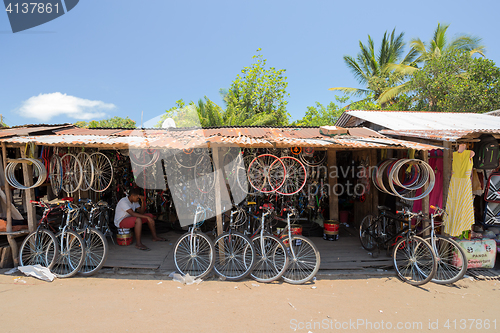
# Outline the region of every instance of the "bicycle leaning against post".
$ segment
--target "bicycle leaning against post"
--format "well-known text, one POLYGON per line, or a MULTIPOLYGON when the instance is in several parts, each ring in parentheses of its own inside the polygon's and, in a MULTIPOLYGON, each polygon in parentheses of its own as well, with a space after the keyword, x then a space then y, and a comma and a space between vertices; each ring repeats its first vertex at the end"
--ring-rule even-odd
POLYGON ((417 236, 415 230, 411 228, 410 220, 415 217, 419 217, 423 213, 413 213, 406 210, 396 212, 399 214, 405 215, 409 220, 410 229, 406 232, 405 236, 397 242, 393 249, 393 264, 399 278, 403 281, 415 286, 422 285, 431 281, 435 274, 437 269, 437 260, 431 245, 421 237, 417 236))
POLYGON ((256 252, 256 263, 250 276, 257 281, 265 283, 275 281, 282 277, 285 272, 288 265, 289 258, 288 253, 284 244, 281 240, 270 233, 266 227, 265 218, 272 213, 273 209, 269 204, 259 208, 262 210, 261 223, 258 229, 254 232, 254 236, 251 238, 256 252))
POLYGON ((214 244, 208 236, 200 231, 200 227, 204 222, 206 214, 205 208, 198 204, 195 213, 193 224, 189 229, 189 231, 181 236, 176 243, 174 247, 174 263, 177 269, 181 274, 186 275, 188 274, 194 278, 202 278, 208 275, 214 266, 214 244))
POLYGON ((56 238, 54 234, 50 229, 49 220, 49 215, 55 211, 60 210, 61 206, 58 204, 52 204, 42 201, 33 201, 32 199, 31 203, 44 209, 42 217, 35 231, 30 233, 24 240, 21 245, 19 252, 19 260, 20 266, 34 265, 38 264, 49 269, 50 270, 54 265, 57 257, 59 253, 59 249, 56 245, 56 238))
POLYGON ((440 216, 446 213, 444 209, 431 205, 430 208, 434 209, 435 213, 431 214, 431 225, 423 230, 422 232, 424 232, 430 228, 430 236, 423 238, 430 243, 437 258, 437 270, 432 280, 432 282, 439 284, 450 284, 456 282, 464 276, 467 270, 467 260, 465 252, 459 244, 454 240, 448 237, 435 234, 435 217, 440 216))
POLYGON ((283 209, 287 214, 287 225, 281 234, 284 238, 282 240, 286 247, 289 257, 289 264, 283 276, 283 280, 288 283, 295 284, 302 284, 307 282, 314 278, 318 271, 320 266, 320 254, 317 248, 313 242, 307 238, 301 235, 297 235, 292 233, 290 217, 297 214, 297 210, 293 207, 283 209))
POLYGON ((215 260, 214 269, 218 275, 230 281, 238 281, 248 276, 252 271, 255 263, 256 253, 251 240, 246 236, 236 230, 240 224, 245 222, 241 215, 244 215, 244 211, 240 209, 235 209, 230 211, 230 218, 229 229, 221 234, 214 240, 215 252, 215 260), (238 214, 236 221, 232 216, 238 214))
POLYGON ((66 204, 64 211, 65 218, 61 224, 59 232, 55 235, 56 239, 56 245, 59 249, 59 254, 54 265, 51 270, 58 278, 65 278, 73 276, 79 272, 84 262, 85 256, 85 245, 84 241, 77 231, 73 230, 73 222, 77 218, 79 210, 78 208, 71 204, 72 199, 70 200, 63 200, 66 204))

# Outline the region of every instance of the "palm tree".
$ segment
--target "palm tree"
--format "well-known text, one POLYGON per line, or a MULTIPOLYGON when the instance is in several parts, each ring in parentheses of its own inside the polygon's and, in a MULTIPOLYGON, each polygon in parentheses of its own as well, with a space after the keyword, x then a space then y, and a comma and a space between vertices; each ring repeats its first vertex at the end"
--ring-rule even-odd
POLYGON ((391 72, 387 67, 388 64, 397 63, 406 65, 410 65, 416 57, 416 51, 411 51, 401 60, 405 45, 404 40, 404 33, 396 35, 395 28, 390 35, 385 31, 378 53, 375 49, 374 42, 369 34, 367 46, 360 41, 359 44, 361 50, 355 58, 347 55, 343 57, 344 61, 360 84, 364 85, 367 88, 354 88, 340 87, 330 88, 329 90, 340 91, 357 96, 366 96, 370 98, 378 99, 379 97, 387 88, 399 83, 400 79, 399 74, 391 72))
MULTIPOLYGON (((414 63, 425 65, 429 60, 437 58, 446 53, 457 50, 461 50, 469 52, 471 56, 474 54, 478 54, 484 57, 485 46, 481 44, 482 39, 476 36, 462 35, 456 37, 448 43, 448 38, 446 34, 450 24, 441 25, 439 22, 437 27, 430 42, 426 45, 420 38, 411 39, 410 44, 411 48, 410 53, 419 55, 414 63)), ((408 91, 408 82, 391 87, 387 87, 384 92, 380 94, 378 99, 379 103, 385 103, 393 99, 400 94, 408 91)), ((418 66, 411 66, 401 63, 392 63, 387 65, 387 70, 397 73, 401 77, 407 77, 419 70, 418 66)))

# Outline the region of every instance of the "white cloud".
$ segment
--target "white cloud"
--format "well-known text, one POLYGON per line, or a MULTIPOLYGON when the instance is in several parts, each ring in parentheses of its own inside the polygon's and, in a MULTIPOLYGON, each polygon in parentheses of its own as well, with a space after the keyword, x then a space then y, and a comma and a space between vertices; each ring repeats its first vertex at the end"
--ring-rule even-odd
POLYGON ((102 118, 106 116, 105 110, 110 110, 117 107, 113 104, 99 101, 84 99, 57 92, 53 93, 36 95, 23 102, 19 110, 21 116, 28 118, 35 118, 41 121, 48 121, 53 118, 59 116, 66 116, 78 120, 89 120, 98 118, 102 118))

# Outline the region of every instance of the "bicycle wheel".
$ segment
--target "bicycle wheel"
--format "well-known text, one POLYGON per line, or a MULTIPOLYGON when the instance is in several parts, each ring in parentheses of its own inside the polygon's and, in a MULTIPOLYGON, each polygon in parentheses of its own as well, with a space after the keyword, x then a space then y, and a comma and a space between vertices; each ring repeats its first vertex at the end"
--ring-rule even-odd
POLYGON ((252 278, 259 282, 271 282, 277 280, 283 276, 287 268, 289 259, 285 246, 282 241, 275 237, 270 235, 264 235, 262 239, 260 235, 258 235, 251 239, 256 253, 256 259, 254 268, 251 274, 252 278), (261 244, 261 238, 263 242, 261 244))
POLYGON ((380 229, 379 227, 378 218, 376 218, 372 215, 367 215, 362 219, 359 229, 359 237, 362 245, 367 251, 371 251, 375 249, 377 245, 376 237, 378 237, 380 229))
POLYGON ((25 238, 21 245, 19 252, 19 262, 20 266, 34 265, 38 264, 51 270, 59 253, 59 249, 56 245, 56 238, 52 232, 48 230, 42 229, 31 233, 25 238))
POLYGON ((215 174, 213 165, 212 160, 209 155, 202 155, 199 159, 200 161, 196 164, 195 169, 195 182, 197 187, 199 191, 206 194, 210 192, 214 188, 215 182, 215 174))
POLYGON ((88 191, 93 183, 94 179, 94 168, 92 160, 89 154, 82 152, 80 152, 76 157, 80 162, 82 167, 83 177, 82 186, 81 184, 80 190, 84 191, 88 191))
POLYGON ((285 166, 286 174, 284 182, 281 186, 276 192, 283 195, 293 195, 299 192, 305 185, 307 177, 306 169, 302 163, 297 159, 289 156, 285 156, 280 158, 285 166))
POLYGON ((113 170, 112 165, 108 157, 102 153, 96 152, 90 156, 93 162, 95 175, 93 183, 90 188, 96 192, 102 192, 106 190, 110 185, 112 181, 113 177, 113 170))
POLYGON ((433 277, 436 271, 437 263, 434 253, 430 245, 423 239, 417 236, 412 236, 401 239, 395 246, 393 250, 393 264, 397 274, 401 280, 415 286, 422 285, 430 281, 433 277))
POLYGON ((51 157, 49 170, 49 176, 52 189, 53 192, 56 197, 58 197, 60 192, 62 188, 62 179, 63 177, 61 161, 60 157, 55 154, 51 157))
POLYGON ((248 180, 252 187, 263 193, 270 193, 275 191, 281 187, 285 181, 286 173, 285 165, 283 163, 278 157, 270 154, 263 154, 254 158, 254 159, 250 164, 248 170, 248 180))
POLYGON ((103 266, 106 260, 108 253, 108 244, 106 239, 103 234, 99 231, 93 228, 88 228, 81 233, 85 246, 84 256, 84 260, 83 264, 80 269, 79 274, 85 276, 90 276, 98 272, 103 266))
POLYGON ((62 187, 65 192, 69 195, 75 192, 80 189, 83 179, 82 165, 78 159, 74 155, 70 154, 65 154, 61 159, 62 170, 63 172, 62 183, 62 187))
POLYGON ((82 266, 84 261, 85 246, 83 240, 79 234, 72 230, 66 230, 63 238, 61 232, 56 234, 56 244, 59 249, 59 255, 56 260, 54 265, 51 270, 58 278, 64 278, 71 277, 78 273, 82 266))
POLYGON ((467 270, 467 261, 465 252, 456 241, 444 236, 436 235, 435 238, 435 247, 432 245, 430 236, 424 239, 431 244, 436 255, 437 261, 437 269, 432 281, 439 284, 449 284, 454 283, 461 279, 465 274, 467 270))
POLYGON ((302 284, 311 280, 318 272, 320 265, 320 254, 314 243, 307 238, 299 235, 292 235, 292 239, 290 243, 288 237, 283 238, 283 242, 287 248, 288 254, 290 258, 288 267, 283 276, 283 280, 288 283, 295 284, 302 284), (293 256, 289 246, 292 246, 295 256, 293 256))
POLYGON ((194 278, 203 278, 210 273, 214 265, 214 245, 208 236, 203 233, 195 231, 192 237, 190 232, 183 235, 179 238, 174 247, 174 262, 177 269, 180 273, 184 275, 188 274, 194 278))
POLYGON ((248 276, 251 272, 254 266, 256 257, 254 248, 250 239, 246 236, 238 232, 227 232, 220 235, 215 239, 214 244, 215 260, 214 269, 218 275, 230 281, 238 281, 248 276))
POLYGON ((318 150, 311 148, 307 147, 303 149, 299 155, 299 159, 306 165, 312 167, 317 166, 323 164, 326 160, 327 157, 326 150, 318 150))

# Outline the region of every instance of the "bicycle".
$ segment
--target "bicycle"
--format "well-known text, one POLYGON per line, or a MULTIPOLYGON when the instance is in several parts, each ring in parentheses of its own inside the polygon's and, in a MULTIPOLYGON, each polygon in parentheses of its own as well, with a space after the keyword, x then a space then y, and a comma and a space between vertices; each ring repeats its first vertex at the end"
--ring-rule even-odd
MULTIPOLYGON (((425 284, 432 280, 437 270, 437 262, 435 253, 430 244, 422 238, 416 235, 415 231, 410 228, 403 238, 397 242, 393 249, 393 264, 399 278, 404 282, 417 286, 425 284)), ((414 213, 404 210, 396 213, 409 217, 408 224, 411 218, 415 217, 422 216, 422 213, 414 213)))
POLYGON ((273 209, 269 205, 265 205, 259 209, 262 209, 261 223, 251 239, 255 249, 256 255, 256 261, 251 276, 254 279, 259 282, 271 282, 277 280, 282 277, 285 272, 289 261, 287 248, 282 241, 273 235, 267 230, 265 220, 266 216, 270 215, 273 209))
POLYGON ((252 272, 256 258, 256 252, 251 240, 246 236, 235 229, 246 221, 241 218, 242 212, 237 209, 230 212, 230 221, 228 231, 224 232, 214 240, 215 258, 214 269, 219 276, 231 281, 238 281, 246 277, 252 272), (239 213, 239 218, 235 221, 232 216, 239 213))
POLYGON ((181 236, 176 243, 174 247, 174 263, 178 271, 184 275, 188 274, 194 278, 202 278, 208 275, 213 268, 215 259, 214 244, 208 236, 200 231, 200 227, 203 223, 205 219, 202 215, 206 215, 206 211, 202 206, 198 204, 195 213, 193 224, 193 226, 189 228, 189 231, 181 236), (202 216, 199 220, 198 216, 202 216))
POLYGON ((41 201, 34 201, 32 200, 29 202, 44 209, 42 217, 37 227, 36 231, 30 233, 23 241, 20 247, 19 254, 19 260, 20 266, 34 265, 38 264, 51 270, 54 265, 57 257, 59 253, 59 249, 56 245, 56 238, 54 234, 50 229, 49 220, 49 215, 55 211, 61 209, 60 204, 51 204, 41 201))
POLYGON ((377 248, 378 251, 383 246, 388 252, 393 245, 410 229, 408 220, 399 215, 392 213, 388 207, 382 206, 378 206, 378 208, 381 212, 378 216, 368 215, 363 218, 359 228, 359 236, 361 244, 367 251, 372 251, 377 248), (403 224, 404 228, 401 228, 401 224, 403 224))
POLYGON ((424 238, 428 242, 430 243, 437 258, 437 270, 431 282, 434 282, 440 284, 449 284, 454 283, 462 278, 465 274, 467 270, 467 260, 465 252, 459 244, 454 240, 448 237, 435 234, 435 217, 440 216, 446 213, 443 209, 432 205, 429 207, 435 210, 434 214, 431 214, 431 225, 424 229, 422 233, 430 228, 430 235, 424 238))
POLYGON ((290 217, 297 214, 296 208, 290 207, 283 210, 287 212, 287 225, 280 235, 280 236, 284 236, 283 241, 287 249, 288 254, 290 258, 288 266, 282 278, 285 282, 293 284, 302 284, 311 280, 318 272, 320 265, 320 254, 317 248, 313 242, 307 238, 301 235, 292 234, 291 227, 290 217))
POLYGON ((73 228, 72 223, 78 215, 78 207, 71 205, 72 197, 71 200, 63 200, 67 204, 64 208, 65 222, 59 227, 60 231, 55 235, 56 239, 56 244, 59 249, 59 253, 51 270, 58 278, 65 278, 73 276, 79 272, 84 262, 85 256, 85 244, 82 238, 73 228))
POLYGON ((79 199, 83 203, 80 208, 80 221, 78 229, 78 232, 81 236, 85 244, 84 261, 79 273, 80 275, 87 276, 95 275, 103 266, 108 254, 108 244, 106 239, 102 232, 96 229, 95 226, 94 215, 96 211, 100 209, 100 205, 94 203, 89 199, 79 199), (88 212, 88 219, 85 219, 83 212, 88 212), (86 206, 90 206, 90 210, 89 212, 86 206))

